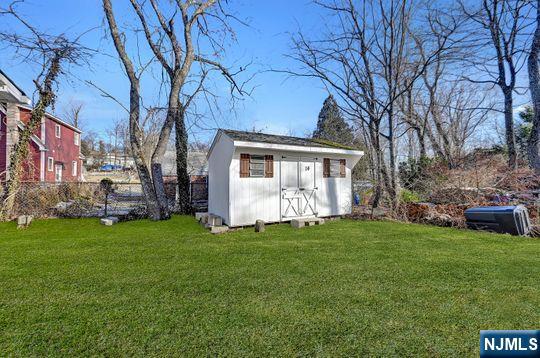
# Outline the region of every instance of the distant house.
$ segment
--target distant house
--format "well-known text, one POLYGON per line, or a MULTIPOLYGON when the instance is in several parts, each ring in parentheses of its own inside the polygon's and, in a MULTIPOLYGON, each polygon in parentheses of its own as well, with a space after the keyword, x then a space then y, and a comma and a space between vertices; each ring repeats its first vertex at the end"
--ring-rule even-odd
MULTIPOLYGON (((189 188, 191 204, 195 207, 197 211, 206 211, 207 207, 208 191, 207 183, 208 177, 208 164, 206 156, 207 155, 206 151, 189 150, 188 152, 187 165, 187 170, 190 180, 190 188, 189 188)), ((167 150, 165 154, 162 166, 163 177, 166 182, 176 182, 177 178, 176 163, 176 150, 174 146, 170 146, 167 150)))
MULTIPOLYGON (((187 165, 187 170, 191 182, 199 182, 203 181, 206 182, 208 171, 207 153, 204 151, 195 151, 191 150, 188 152, 187 165)), ((164 157, 162 169, 164 177, 170 180, 176 180, 177 173, 176 170, 176 150, 172 145, 166 152, 164 157)))
POLYGON ((133 157, 129 154, 117 153, 119 154, 111 153, 105 153, 101 158, 97 151, 93 151, 88 155, 86 155, 83 162, 86 167, 98 167, 104 165, 112 165, 121 167, 125 169, 135 169, 135 163, 133 157))
MULTIPOLYGON (((31 138, 30 149, 30 154, 24 165, 23 181, 48 182, 72 182, 81 180, 82 158, 80 151, 81 131, 48 112, 42 119, 39 127, 31 138)), ((23 91, 0 70, 0 180, 6 180, 12 151, 15 144, 18 140, 20 130, 24 128, 30 117, 32 109, 30 100, 23 91)))
POLYGON ((208 213, 220 216, 228 226, 253 225, 258 218, 267 222, 289 221, 296 218, 339 216, 351 213, 352 205, 352 194, 351 171, 362 156, 364 152, 322 140, 228 130, 219 130, 213 142, 208 155, 208 213))

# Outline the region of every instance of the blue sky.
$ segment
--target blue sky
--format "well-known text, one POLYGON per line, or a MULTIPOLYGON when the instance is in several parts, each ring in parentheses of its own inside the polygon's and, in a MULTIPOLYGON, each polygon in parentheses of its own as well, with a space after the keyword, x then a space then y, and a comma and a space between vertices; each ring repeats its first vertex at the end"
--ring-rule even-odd
MULTIPOLYGON (((86 46, 99 49, 99 54, 92 58, 90 66, 83 66, 70 69, 71 76, 63 78, 59 90, 58 102, 54 111, 60 117, 70 101, 84 102, 83 131, 93 131, 105 138, 114 121, 124 120, 127 114, 120 106, 109 99, 103 98, 97 90, 84 82, 90 80, 113 95, 127 105, 129 85, 110 40, 104 38, 106 31, 103 25, 104 17, 100 0, 27 0, 20 8, 22 14, 40 29, 55 34, 62 32, 77 34, 92 28, 96 28, 83 37, 86 46)), ((251 97, 247 98, 232 113, 227 102, 223 102, 217 123, 207 119, 207 129, 192 130, 191 140, 210 141, 217 127, 240 129, 256 129, 271 133, 290 134, 301 136, 309 135, 314 129, 319 111, 325 98, 328 94, 321 82, 314 79, 290 78, 277 72, 263 72, 258 74, 252 83, 256 88, 251 97)), ((249 28, 236 23, 237 42, 231 43, 226 52, 225 64, 245 64, 251 61, 255 63, 254 69, 263 70, 271 66, 275 68, 293 68, 298 65, 286 57, 291 45, 290 35, 300 28, 313 37, 323 29, 326 22, 325 14, 309 0, 278 0, 266 1, 239 0, 231 2, 230 10, 249 23, 249 28)), ((0 58, 0 66, 17 84, 30 93, 35 89, 32 82, 37 70, 23 63, 3 48, 0 58)), ((128 0, 114 0, 114 6, 119 24, 137 23, 128 0)), ((153 103, 158 92, 158 83, 150 78, 143 82, 143 97, 146 104, 153 103)), ((495 127, 502 127, 502 117, 494 112, 489 126, 481 131, 491 135, 495 127)), ((529 97, 516 95, 515 100, 516 111, 529 101, 529 97)), ((227 90, 224 83, 217 81, 216 86, 225 99, 227 90)), ((526 85, 526 71, 522 71, 519 83, 526 85)), ((500 89, 495 89, 494 94, 500 99, 500 89)), ((11 26, 4 21, 0 26, 11 26)), ((146 54, 150 57, 150 50, 146 48, 146 54)))
MULTIPOLYGON (((92 130, 103 136, 114 120, 126 118, 125 111, 111 100, 102 97, 98 91, 83 82, 90 80, 108 91, 124 103, 128 103, 129 82, 125 76, 109 41, 104 39, 103 14, 100 0, 80 0, 76 1, 58 0, 29 0, 19 8, 25 17, 41 29, 53 33, 65 32, 78 33, 91 28, 98 27, 83 38, 87 46, 100 49, 100 54, 95 56, 90 67, 84 66, 70 69, 72 76, 63 79, 59 89, 59 98, 55 111, 59 116, 68 102, 73 101, 83 102, 85 106, 83 114, 84 130, 92 130)), ((315 80, 292 78, 273 72, 262 72, 252 83, 257 86, 250 99, 246 98, 232 115, 227 108, 223 108, 218 126, 239 129, 250 129, 254 127, 267 132, 305 135, 314 129, 318 113, 327 93, 321 83, 315 80)), ((228 48, 225 63, 246 63, 252 60, 262 69, 270 65, 275 68, 287 68, 295 65, 285 56, 290 46, 290 33, 296 31, 300 22, 305 30, 316 30, 320 25, 321 15, 309 1, 299 0, 246 1, 234 2, 233 11, 240 17, 248 20, 250 27, 235 25, 238 40, 228 48)), ((32 92, 34 88, 32 81, 36 70, 10 56, 4 49, 0 58, 0 67, 27 92, 32 92)), ((127 6, 127 1, 113 1, 118 19, 134 19, 134 15, 127 6)), ((148 81, 143 84, 146 95, 154 93, 158 90, 156 82, 148 81)), ((211 137, 213 131, 197 131, 193 137, 205 141, 211 137)))

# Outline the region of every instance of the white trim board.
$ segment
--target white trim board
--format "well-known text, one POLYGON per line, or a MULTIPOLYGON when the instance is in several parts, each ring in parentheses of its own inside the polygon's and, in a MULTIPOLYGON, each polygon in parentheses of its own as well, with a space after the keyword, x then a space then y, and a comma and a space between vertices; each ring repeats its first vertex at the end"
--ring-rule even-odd
POLYGON ((314 146, 301 146, 281 144, 275 144, 259 142, 233 141, 234 147, 245 148, 251 148, 270 149, 282 151, 298 152, 309 153, 320 153, 335 154, 352 155, 356 155, 363 156, 364 152, 362 151, 337 148, 322 147, 314 146))

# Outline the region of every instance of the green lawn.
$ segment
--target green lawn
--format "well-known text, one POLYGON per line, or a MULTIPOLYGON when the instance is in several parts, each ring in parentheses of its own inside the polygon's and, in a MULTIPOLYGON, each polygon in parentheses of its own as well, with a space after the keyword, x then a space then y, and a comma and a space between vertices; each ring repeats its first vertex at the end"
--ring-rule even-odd
POLYGON ((381 222, 343 221, 297 230, 285 225, 270 225, 265 233, 255 234, 251 228, 213 237, 190 218, 175 217, 167 222, 129 222, 110 227, 100 226, 97 219, 36 221, 28 230, 16 230, 14 223, 0 224, 0 355, 100 355, 277 356, 320 355, 324 356, 397 355, 449 356, 478 355, 479 329, 540 329, 540 240, 414 225, 381 222))

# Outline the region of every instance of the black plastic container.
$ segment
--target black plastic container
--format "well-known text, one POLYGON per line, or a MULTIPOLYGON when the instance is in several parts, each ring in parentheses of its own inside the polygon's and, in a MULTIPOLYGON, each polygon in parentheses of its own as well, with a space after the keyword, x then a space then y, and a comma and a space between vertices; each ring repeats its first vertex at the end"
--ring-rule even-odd
POLYGON ((478 207, 467 209, 465 212, 466 223, 469 228, 480 230, 487 230, 502 233, 508 233, 514 235, 528 235, 531 229, 530 219, 526 207, 520 205, 515 206, 500 206, 478 207))

